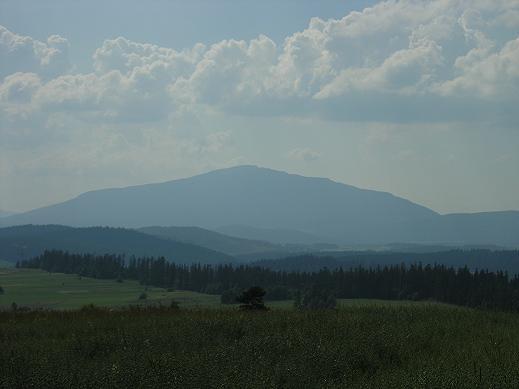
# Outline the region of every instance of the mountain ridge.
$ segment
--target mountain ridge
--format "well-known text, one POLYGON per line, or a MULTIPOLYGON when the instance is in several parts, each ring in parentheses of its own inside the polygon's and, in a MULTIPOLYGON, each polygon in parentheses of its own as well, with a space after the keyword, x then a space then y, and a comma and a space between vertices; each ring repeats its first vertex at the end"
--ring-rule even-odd
POLYGON ((191 263, 195 262, 213 264, 234 262, 234 258, 229 255, 197 245, 160 238, 130 229, 107 227, 72 227, 60 225, 24 225, 0 228, 0 259, 14 262, 41 254, 44 250, 57 249, 79 254, 111 254, 146 257, 164 257, 169 260, 179 263, 191 263))
POLYGON ((519 223, 519 211, 482 212, 469 214, 458 213, 442 215, 428 208, 387 192, 364 189, 319 177, 310 177, 249 165, 243 165, 204 173, 190 177, 156 183, 89 191, 67 201, 1 219, 0 225, 39 224, 59 224, 80 227, 95 225, 134 228, 146 226, 178 226, 189 225, 214 230, 222 226, 240 225, 273 230, 294 230, 321 237, 325 243, 351 244, 379 244, 395 242, 441 243, 454 242, 477 244, 519 245, 519 236, 514 232, 519 223), (491 231, 489 238, 482 235, 486 231, 491 231))

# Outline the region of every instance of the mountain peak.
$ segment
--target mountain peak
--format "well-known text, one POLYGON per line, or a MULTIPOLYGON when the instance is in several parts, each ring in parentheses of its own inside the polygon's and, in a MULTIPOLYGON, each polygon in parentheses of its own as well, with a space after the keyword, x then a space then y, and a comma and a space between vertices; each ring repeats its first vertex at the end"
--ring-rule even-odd
POLYGON ((213 171, 192 177, 161 183, 87 192, 78 197, 63 203, 3 219, 1 224, 60 224, 76 226, 96 226, 101 225, 125 227, 189 225, 212 229, 220 226, 245 225, 257 228, 280 230, 295 230, 322 237, 328 241, 363 242, 367 240, 375 242, 401 240, 402 224, 438 216, 435 212, 406 200, 386 193, 360 189, 323 178, 307 177, 252 165, 242 165, 213 171))
POLYGON ((293 231, 320 237, 326 242, 341 244, 384 244, 393 242, 422 243, 437 243, 496 244, 504 246, 519 246, 519 215, 513 212, 461 215, 441 215, 425 207, 388 193, 358 188, 323 178, 303 176, 252 165, 241 165, 214 171, 188 178, 160 183, 88 192, 62 203, 0 219, 0 224, 4 226, 26 224, 58 224, 82 227, 88 226, 139 227, 148 225, 163 226, 187 225, 213 229, 223 226, 248 226, 250 230, 293 231))

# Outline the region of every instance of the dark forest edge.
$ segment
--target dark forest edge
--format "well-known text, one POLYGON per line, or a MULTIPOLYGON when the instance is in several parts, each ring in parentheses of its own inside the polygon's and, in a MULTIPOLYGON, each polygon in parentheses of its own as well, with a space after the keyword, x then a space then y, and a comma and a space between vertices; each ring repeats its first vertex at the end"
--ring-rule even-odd
POLYGON ((510 277, 506 271, 470 270, 466 267, 459 268, 449 267, 442 264, 424 265, 420 263, 380 266, 366 268, 359 266, 352 268, 323 269, 314 272, 284 271, 276 271, 258 266, 242 265, 238 266, 226 265, 175 264, 163 258, 131 258, 127 260, 121 255, 105 255, 73 254, 53 249, 29 260, 18 262, 17 268, 36 268, 51 272, 71 274, 101 279, 136 280, 145 285, 214 294, 226 295, 231 291, 243 290, 255 285, 259 285, 266 290, 266 300, 282 300, 296 297, 298 293, 311 289, 327 290, 337 298, 361 298, 391 300, 429 300, 463 306, 515 311, 519 310, 519 276, 510 277))

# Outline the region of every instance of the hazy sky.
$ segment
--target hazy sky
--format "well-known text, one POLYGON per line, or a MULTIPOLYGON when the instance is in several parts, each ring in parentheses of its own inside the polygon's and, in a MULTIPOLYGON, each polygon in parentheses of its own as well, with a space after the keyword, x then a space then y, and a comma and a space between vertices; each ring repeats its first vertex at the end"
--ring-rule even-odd
POLYGON ((237 164, 253 164, 314 176, 324 176, 359 187, 388 191, 442 212, 456 212, 519 209, 519 0, 357 1, 246 0, 166 1, 55 1, 0 0, 0 209, 21 211, 62 201, 91 189, 164 181, 237 164))

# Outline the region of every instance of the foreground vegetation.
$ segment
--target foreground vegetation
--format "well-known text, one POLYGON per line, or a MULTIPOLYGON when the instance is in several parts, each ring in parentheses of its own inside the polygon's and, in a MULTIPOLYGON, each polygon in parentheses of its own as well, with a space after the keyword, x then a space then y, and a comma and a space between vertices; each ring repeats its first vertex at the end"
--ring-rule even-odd
POLYGON ((78 311, 0 312, 0 387, 224 387, 257 388, 280 387, 300 388, 315 387, 451 387, 484 388, 519 387, 519 315, 512 313, 500 313, 429 303, 414 304, 352 305, 337 310, 300 312, 292 310, 272 310, 264 312, 244 312, 237 310, 174 310, 166 308, 133 309, 110 311, 89 308, 78 311))

